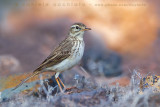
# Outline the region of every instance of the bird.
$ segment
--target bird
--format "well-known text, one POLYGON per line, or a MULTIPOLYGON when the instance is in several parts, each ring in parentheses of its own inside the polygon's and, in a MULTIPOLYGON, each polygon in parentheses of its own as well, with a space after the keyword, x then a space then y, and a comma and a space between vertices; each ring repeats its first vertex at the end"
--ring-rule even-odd
POLYGON ((84 51, 85 45, 83 37, 84 37, 84 32, 90 30, 91 30, 91 28, 87 28, 83 23, 76 23, 72 24, 69 30, 68 36, 61 42, 60 43, 50 54, 38 67, 38 68, 34 70, 32 74, 25 79, 12 90, 14 90, 21 86, 24 83, 31 78, 35 76, 44 72, 50 71, 48 72, 54 72, 55 79, 61 92, 63 91, 61 85, 62 85, 65 90, 66 88, 66 87, 59 77, 59 75, 63 72, 72 68, 78 64, 82 58, 84 51))

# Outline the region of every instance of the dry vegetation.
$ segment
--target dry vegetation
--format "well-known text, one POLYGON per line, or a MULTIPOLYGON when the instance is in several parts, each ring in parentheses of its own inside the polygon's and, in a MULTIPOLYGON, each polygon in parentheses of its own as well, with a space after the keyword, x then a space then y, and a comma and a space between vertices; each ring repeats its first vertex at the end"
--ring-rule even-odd
POLYGON ((51 86, 54 84, 48 84, 51 82, 44 82, 42 79, 40 82, 41 86, 37 91, 35 90, 28 90, 21 92, 23 93, 16 94, 9 99, 4 99, 0 104, 3 107, 26 107, 31 106, 38 107, 36 106, 42 107, 46 106, 51 107, 51 106, 62 107, 71 107, 90 106, 94 106, 107 107, 105 106, 114 107, 118 107, 119 105, 122 107, 128 107, 128 105, 131 105, 131 107, 148 107, 153 106, 151 107, 156 107, 160 106, 160 101, 159 103, 160 98, 160 94, 158 93, 153 92, 152 87, 144 88, 143 93, 139 91, 141 91, 140 87, 139 87, 141 75, 138 72, 134 71, 132 76, 130 82, 129 86, 123 87, 119 86, 118 84, 114 86, 110 86, 107 84, 100 86, 94 82, 91 78, 87 79, 83 77, 80 76, 74 80, 76 81, 75 87, 68 88, 63 92, 65 93, 59 93, 57 90, 57 86, 51 86))

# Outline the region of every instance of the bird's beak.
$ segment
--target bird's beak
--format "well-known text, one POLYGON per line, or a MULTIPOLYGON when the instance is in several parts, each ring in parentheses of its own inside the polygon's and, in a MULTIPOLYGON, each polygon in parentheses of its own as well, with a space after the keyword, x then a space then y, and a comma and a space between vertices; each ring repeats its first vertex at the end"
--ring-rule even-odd
POLYGON ((82 31, 92 30, 90 29, 92 28, 84 28, 86 29, 82 29, 82 31))

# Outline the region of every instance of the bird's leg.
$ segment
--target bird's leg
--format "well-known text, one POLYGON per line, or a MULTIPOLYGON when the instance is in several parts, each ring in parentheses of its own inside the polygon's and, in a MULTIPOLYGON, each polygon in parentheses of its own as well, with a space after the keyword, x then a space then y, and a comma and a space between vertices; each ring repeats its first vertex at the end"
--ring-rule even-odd
POLYGON ((59 77, 58 78, 58 79, 64 88, 65 90, 66 88, 66 87, 59 77))
POLYGON ((62 89, 60 84, 58 80, 58 78, 55 78, 56 81, 59 87, 61 92, 62 92, 62 89))
POLYGON ((55 79, 59 87, 61 92, 62 92, 62 88, 60 84, 58 79, 59 77, 60 72, 56 72, 55 77, 55 79))

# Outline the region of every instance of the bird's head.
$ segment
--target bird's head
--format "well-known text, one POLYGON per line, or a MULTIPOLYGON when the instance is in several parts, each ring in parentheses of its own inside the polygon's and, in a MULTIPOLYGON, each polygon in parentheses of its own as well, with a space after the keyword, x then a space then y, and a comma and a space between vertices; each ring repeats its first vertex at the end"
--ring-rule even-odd
POLYGON ((69 36, 79 37, 83 38, 83 35, 85 31, 90 30, 91 30, 91 28, 87 28, 84 24, 80 23, 77 23, 73 24, 70 28, 69 36))

